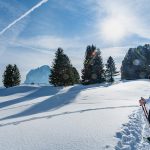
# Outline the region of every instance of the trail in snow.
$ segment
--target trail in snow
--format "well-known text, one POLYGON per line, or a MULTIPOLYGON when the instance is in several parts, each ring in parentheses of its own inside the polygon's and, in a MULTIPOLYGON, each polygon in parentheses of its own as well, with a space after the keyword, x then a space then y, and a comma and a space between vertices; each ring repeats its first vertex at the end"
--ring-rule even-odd
MULTIPOLYGON (((0 124, 1 128, 3 126, 18 124, 29 121, 40 119, 46 118, 50 118, 59 116, 64 115, 69 115, 77 113, 83 113, 87 112, 92 111, 107 109, 113 109, 128 108, 135 108, 138 106, 134 106, 134 105, 132 106, 125 106, 111 107, 98 108, 90 109, 86 109, 74 111, 68 111, 61 113, 50 115, 44 115, 39 117, 35 117, 27 118, 17 121, 13 121, 8 123, 4 123, 0 124)), ((9 108, 5 110, 20 108, 18 107, 14 108, 9 108)), ((3 120, 8 119, 10 118, 4 118, 0 119, 0 121, 3 120)), ((19 106, 22 107, 29 106, 29 103, 28 105, 23 106, 19 106)))
POLYGON ((118 138, 118 142, 115 148, 115 150, 150 150, 150 144, 143 140, 143 137, 149 137, 150 135, 150 128, 148 123, 146 119, 142 110, 143 109, 139 109, 139 110, 134 112, 134 113, 129 116, 129 122, 125 124, 123 124, 122 129, 122 130, 116 133, 116 138, 118 138))

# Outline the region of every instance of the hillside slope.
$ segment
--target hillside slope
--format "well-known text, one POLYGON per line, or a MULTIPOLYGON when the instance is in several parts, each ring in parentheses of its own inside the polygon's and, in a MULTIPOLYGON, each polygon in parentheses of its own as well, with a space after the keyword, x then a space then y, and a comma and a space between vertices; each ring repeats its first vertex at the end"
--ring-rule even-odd
MULTIPOLYGON (((100 150, 107 149, 109 150, 116 149, 120 150, 125 148, 130 149, 137 149, 140 143, 142 146, 142 139, 140 136, 138 142, 136 138, 133 143, 131 138, 125 143, 122 138, 123 134, 125 138, 125 132, 121 131, 127 129, 123 128, 125 124, 130 133, 129 123, 135 119, 135 123, 140 124, 143 120, 139 118, 144 114, 141 113, 138 105, 138 101, 141 96, 145 97, 149 97, 150 89, 150 85, 149 81, 143 80, 138 81, 122 82, 117 84, 109 85, 106 84, 102 85, 97 85, 85 86, 79 85, 63 88, 57 88, 50 86, 25 86, 25 85, 8 89, 0 89, 0 150, 40 150, 100 150)), ((138 128, 142 133, 143 126, 138 128)), ((137 138, 140 135, 139 131, 139 135, 134 137, 137 138)))

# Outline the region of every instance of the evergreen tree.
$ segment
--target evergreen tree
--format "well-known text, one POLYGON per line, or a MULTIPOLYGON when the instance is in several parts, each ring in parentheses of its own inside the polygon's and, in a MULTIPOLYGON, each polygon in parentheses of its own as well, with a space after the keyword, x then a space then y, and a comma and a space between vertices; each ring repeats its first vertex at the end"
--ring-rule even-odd
POLYGON ((95 83, 101 83, 105 81, 105 74, 103 61, 101 56, 101 52, 100 49, 97 49, 96 53, 95 51, 94 63, 93 61, 92 76, 92 82, 95 83))
POLYGON ((72 66, 69 59, 67 55, 64 54, 63 49, 59 48, 58 48, 57 52, 56 52, 54 61, 52 67, 50 78, 49 82, 55 86, 64 86, 73 85, 75 81, 74 80, 74 75, 73 71, 72 66))
POLYGON ((13 86, 21 85, 20 84, 21 80, 21 76, 18 68, 17 65, 14 65, 13 68, 13 86))
POLYGON ((92 72, 93 62, 95 55, 96 47, 92 45, 93 46, 87 46, 86 53, 85 54, 84 67, 82 71, 82 77, 81 75, 82 79, 82 84, 91 84, 92 80, 92 72))
POLYGON ((76 68, 74 67, 72 67, 73 71, 74 79, 74 83, 76 84, 80 83, 80 76, 76 68))
POLYGON ((3 85, 7 88, 14 86, 13 85, 13 67, 10 63, 7 67, 6 65, 6 70, 4 71, 3 78, 3 85))
POLYGON ((114 76, 116 76, 118 72, 116 70, 115 63, 112 57, 110 56, 107 61, 106 68, 106 73, 105 71, 106 79, 108 82, 114 82, 114 76))
POLYGON ((10 64, 7 66, 6 65, 6 70, 4 71, 3 78, 3 83, 6 88, 7 88, 19 85, 21 81, 20 78, 21 78, 19 70, 17 66, 15 64, 14 66, 10 64))

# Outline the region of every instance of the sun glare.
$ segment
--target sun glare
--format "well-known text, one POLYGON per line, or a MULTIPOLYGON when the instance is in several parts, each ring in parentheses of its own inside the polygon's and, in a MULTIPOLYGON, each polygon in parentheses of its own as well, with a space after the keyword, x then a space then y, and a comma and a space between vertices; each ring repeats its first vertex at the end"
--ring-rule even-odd
POLYGON ((126 35, 126 31, 124 25, 121 20, 120 20, 116 18, 107 18, 103 23, 101 26, 101 32, 104 39, 110 42, 118 42, 126 35))

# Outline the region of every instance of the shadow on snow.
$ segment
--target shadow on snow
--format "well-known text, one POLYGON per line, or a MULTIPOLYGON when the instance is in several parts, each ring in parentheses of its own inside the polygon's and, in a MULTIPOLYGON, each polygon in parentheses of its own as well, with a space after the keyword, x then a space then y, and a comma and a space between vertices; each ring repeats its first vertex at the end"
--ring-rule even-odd
MULTIPOLYGON (((8 101, 0 103, 0 108, 6 107, 12 105, 26 101, 27 101, 41 97, 46 96, 52 96, 43 101, 35 104, 23 111, 19 113, 5 117, 0 119, 0 121, 22 117, 29 116, 45 112, 52 110, 55 110, 64 106, 65 105, 72 103, 80 92, 85 90, 95 88, 95 87, 99 88, 106 87, 110 86, 110 84, 96 84, 92 85, 85 86, 81 85, 78 85, 70 87, 70 88, 67 92, 63 93, 57 93, 59 92, 61 88, 53 87, 47 86, 38 88, 37 90, 30 94, 24 97, 8 101)), ((91 110, 86 110, 89 111, 91 110)))
MULTIPOLYGON (((9 106, 23 102, 32 100, 40 97, 54 95, 58 92, 59 92, 60 88, 52 87, 51 88, 48 86, 44 86, 40 87, 36 88, 38 87, 35 88, 34 86, 33 89, 34 89, 33 92, 23 97, 9 100, 4 102, 0 103, 0 108, 8 107, 9 106)), ((21 87, 21 89, 21 91, 18 87, 12 89, 14 91, 16 91, 18 88, 19 93, 23 92, 23 93, 28 92, 33 90, 31 90, 32 88, 30 87, 26 88, 25 86, 25 90, 24 92, 23 90, 22 89, 24 89, 24 87, 21 87)), ((10 95, 13 93, 14 95, 14 92, 12 92, 11 91, 11 87, 10 90, 9 88, 10 92, 7 93, 12 93, 10 95)), ((6 91, 6 93, 8 89, 5 89, 6 91)), ((1 94, 1 89, 0 92, 1 94)), ((4 92, 5 94, 5 91, 4 92)))

